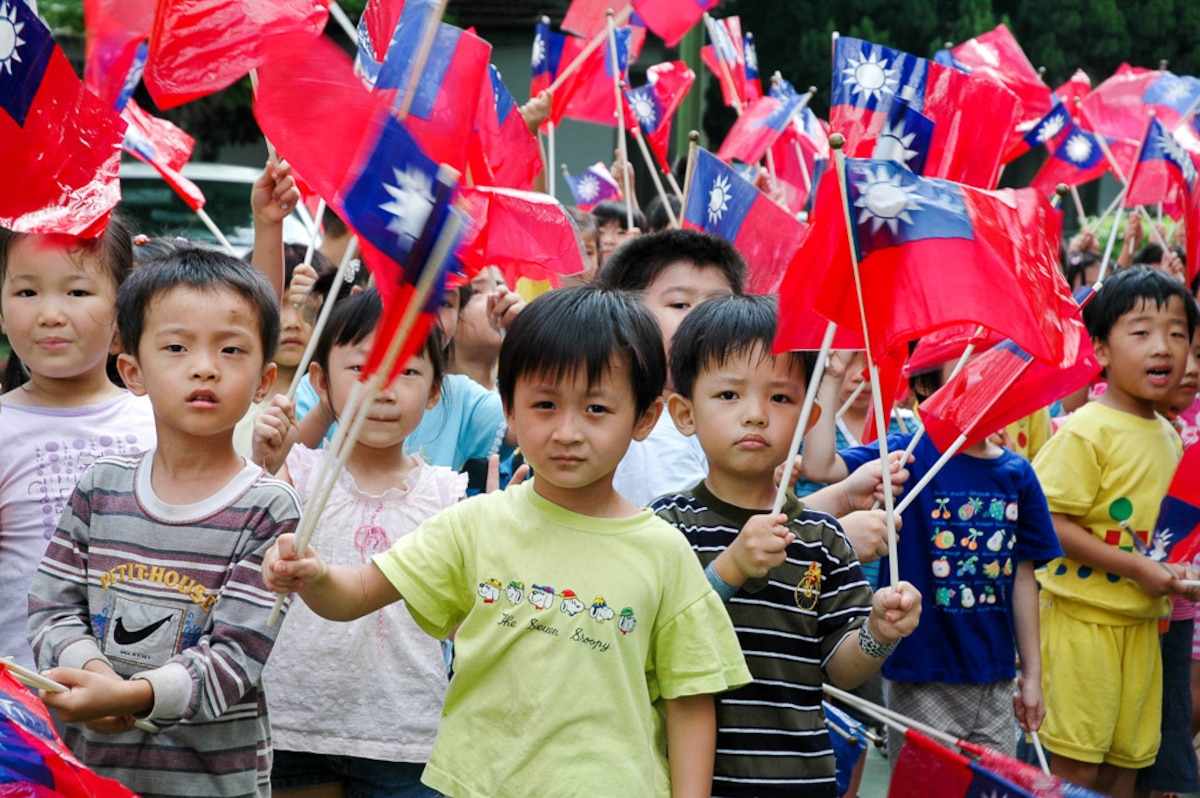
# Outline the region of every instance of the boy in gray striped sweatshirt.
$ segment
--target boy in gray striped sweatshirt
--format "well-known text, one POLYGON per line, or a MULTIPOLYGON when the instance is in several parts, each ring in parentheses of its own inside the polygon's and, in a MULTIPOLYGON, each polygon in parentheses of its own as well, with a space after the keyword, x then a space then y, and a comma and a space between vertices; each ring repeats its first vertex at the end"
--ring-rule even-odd
POLYGON ((277 632, 266 623, 275 597, 261 585, 261 558, 279 533, 294 531, 300 506, 292 489, 233 451, 233 426, 274 382, 275 366, 270 362, 280 334, 278 300, 266 279, 250 266, 220 253, 183 249, 140 269, 121 287, 117 300, 122 349, 117 366, 131 392, 149 395, 156 415, 157 447, 141 455, 102 457, 81 477, 32 584, 29 599, 29 636, 39 666, 71 689, 42 697, 70 725, 66 738, 73 752, 86 764, 144 796, 240 796, 269 794, 270 738, 260 674, 277 632))

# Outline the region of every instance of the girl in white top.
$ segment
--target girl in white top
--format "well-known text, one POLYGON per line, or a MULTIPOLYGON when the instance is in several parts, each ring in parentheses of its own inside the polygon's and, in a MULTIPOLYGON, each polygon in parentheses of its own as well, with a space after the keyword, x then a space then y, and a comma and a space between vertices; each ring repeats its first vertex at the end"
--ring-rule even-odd
POLYGON ((86 239, 60 235, 23 234, 0 228, 0 328, 8 337, 12 350, 4 380, 3 412, 0 416, 0 656, 10 656, 26 667, 35 667, 27 636, 27 605, 30 582, 80 475, 100 456, 140 452, 155 446, 153 414, 148 399, 134 396, 109 379, 108 356, 115 351, 115 299, 118 288, 132 269, 132 243, 127 225, 115 214, 101 237, 86 239))
MULTIPOLYGON (((419 781, 435 740, 448 680, 440 643, 420 630, 400 602, 351 623, 334 623, 318 617, 301 602, 292 602, 264 674, 275 756, 271 787, 275 795, 334 796, 437 796, 419 781)), ((310 544, 329 562, 360 567, 426 519, 463 498, 468 476, 404 453, 404 439, 415 429, 426 409, 437 403, 443 368, 441 339, 436 329, 420 355, 413 357, 378 399, 323 514, 310 544)), ((311 372, 313 385, 333 419, 340 413, 373 345, 381 307, 378 293, 370 290, 336 303, 315 352, 311 372)), ((292 483, 306 505, 327 452, 291 444, 297 433, 290 403, 278 396, 256 422, 253 457, 292 483)))

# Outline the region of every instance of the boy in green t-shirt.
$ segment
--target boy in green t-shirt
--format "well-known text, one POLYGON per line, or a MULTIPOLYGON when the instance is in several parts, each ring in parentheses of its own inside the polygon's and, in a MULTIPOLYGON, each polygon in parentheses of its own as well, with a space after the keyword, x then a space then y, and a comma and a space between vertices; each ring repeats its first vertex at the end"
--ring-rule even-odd
POLYGON ((508 421, 535 476, 532 482, 468 500, 423 523, 416 531, 360 569, 330 567, 310 549, 297 559, 291 536, 282 536, 264 564, 264 580, 273 591, 297 590, 314 612, 333 620, 357 619, 401 598, 425 631, 443 638, 456 629, 456 661, 438 737, 422 781, 448 796, 516 796, 594 793, 646 796, 709 796, 717 730, 712 695, 751 681, 731 624, 685 541, 670 527, 624 499, 612 486, 613 471, 633 439, 644 438, 657 420, 666 365, 661 335, 651 313, 625 293, 580 287, 551 292, 534 300, 511 326, 501 349, 498 382, 508 421))

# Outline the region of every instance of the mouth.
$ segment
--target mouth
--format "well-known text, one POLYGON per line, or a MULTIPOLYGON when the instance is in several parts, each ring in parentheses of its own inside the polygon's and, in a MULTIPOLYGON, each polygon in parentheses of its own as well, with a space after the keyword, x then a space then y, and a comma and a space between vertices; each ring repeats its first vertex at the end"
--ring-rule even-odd
POLYGON ((1164 388, 1168 386, 1171 380, 1172 370, 1164 367, 1164 368, 1149 369, 1146 373, 1151 385, 1155 387, 1164 388))
POLYGON ((186 402, 189 406, 201 408, 206 408, 215 407, 220 403, 213 392, 205 390, 199 390, 193 392, 187 397, 186 402))
POLYGON ((766 439, 759 435, 752 434, 744 436, 737 441, 737 445, 742 448, 753 449, 765 449, 768 445, 766 439))
POLYGON ((304 342, 299 338, 285 338, 280 341, 280 347, 285 347, 289 346, 294 347, 299 347, 304 345, 304 342))
POLYGON ((66 339, 58 337, 47 337, 37 341, 38 346, 44 349, 61 349, 69 346, 71 342, 66 339))

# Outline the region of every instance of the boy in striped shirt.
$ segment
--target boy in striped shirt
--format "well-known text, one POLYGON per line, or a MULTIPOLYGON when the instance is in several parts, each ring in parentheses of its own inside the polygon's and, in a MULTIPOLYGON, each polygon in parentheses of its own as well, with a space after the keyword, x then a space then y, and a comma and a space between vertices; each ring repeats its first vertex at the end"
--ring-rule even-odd
POLYGON ((157 447, 141 455, 101 457, 80 479, 31 586, 28 631, 39 668, 70 689, 42 697, 69 724, 66 740, 79 760, 144 796, 269 796, 270 738, 260 674, 277 632, 266 623, 275 596, 261 585, 261 558, 279 533, 294 531, 300 508, 293 490, 235 452, 232 441, 234 426, 272 384, 276 368, 271 359, 280 334, 278 298, 264 277, 247 264, 217 252, 182 250, 141 268, 121 288, 117 300, 122 349, 117 366, 131 392, 149 395, 155 414, 157 447))
POLYGON ((916 629, 922 596, 907 582, 872 594, 848 539, 834 517, 807 509, 792 495, 777 516, 769 513, 776 492, 775 469, 785 461, 805 391, 806 375, 800 355, 771 355, 776 313, 773 301, 760 295, 713 299, 698 306, 683 321, 674 338, 669 359, 675 390, 668 407, 680 432, 698 437, 709 463, 709 475, 690 491, 662 496, 652 505, 656 513, 682 531, 706 568, 707 577, 725 601, 755 682, 716 697, 718 732, 713 795, 740 798, 771 796, 835 798, 834 759, 821 708, 821 683, 827 680, 842 688, 855 687, 876 671, 896 643, 916 629))

